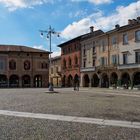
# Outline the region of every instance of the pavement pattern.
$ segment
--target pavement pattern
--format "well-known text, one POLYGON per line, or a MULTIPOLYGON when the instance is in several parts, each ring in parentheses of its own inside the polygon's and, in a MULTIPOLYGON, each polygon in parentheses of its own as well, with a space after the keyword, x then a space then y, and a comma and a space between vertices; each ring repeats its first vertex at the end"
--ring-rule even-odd
POLYGON ((140 122, 134 122, 126 121, 110 120, 101 119, 93 118, 82 117, 70 116, 59 115, 47 114, 34 113, 22 112, 12 111, 0 110, 0 115, 4 115, 18 117, 32 118, 43 119, 53 120, 64 121, 71 122, 86 123, 100 125, 116 126, 121 127, 132 128, 136 128, 140 129, 140 122))
POLYGON ((80 88, 80 91, 75 91, 71 88, 59 89, 55 89, 58 93, 54 94, 50 94, 46 93, 47 89, 39 88, 34 89, 31 88, 27 89, 0 89, 0 140, 65 140, 140 140, 140 91, 122 90, 117 90, 89 88, 80 88))

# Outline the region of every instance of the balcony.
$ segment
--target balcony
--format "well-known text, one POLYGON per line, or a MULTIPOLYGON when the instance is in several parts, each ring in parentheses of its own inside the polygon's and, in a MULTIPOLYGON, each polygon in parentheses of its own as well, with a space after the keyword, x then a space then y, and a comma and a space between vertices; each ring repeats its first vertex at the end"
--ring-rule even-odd
POLYGON ((83 68, 83 67, 79 70, 82 72, 94 72, 95 71, 95 67, 87 67, 83 68))
POLYGON ((122 64, 117 67, 119 69, 127 69, 140 68, 140 63, 132 63, 130 64, 122 64))
POLYGON ((110 70, 117 69, 117 65, 116 64, 113 64, 109 65, 102 65, 97 67, 97 70, 110 70))

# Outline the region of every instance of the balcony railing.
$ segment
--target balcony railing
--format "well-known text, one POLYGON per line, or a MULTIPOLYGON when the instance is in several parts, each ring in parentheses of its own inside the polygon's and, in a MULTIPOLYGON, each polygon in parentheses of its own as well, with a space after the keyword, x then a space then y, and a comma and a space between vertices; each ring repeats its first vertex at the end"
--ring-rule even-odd
POLYGON ((140 68, 140 63, 132 63, 128 64, 124 64, 118 65, 118 67, 116 68, 121 69, 129 69, 136 68, 140 68))
POLYGON ((95 71, 95 67, 84 67, 83 69, 83 67, 79 70, 82 72, 88 72, 95 71))

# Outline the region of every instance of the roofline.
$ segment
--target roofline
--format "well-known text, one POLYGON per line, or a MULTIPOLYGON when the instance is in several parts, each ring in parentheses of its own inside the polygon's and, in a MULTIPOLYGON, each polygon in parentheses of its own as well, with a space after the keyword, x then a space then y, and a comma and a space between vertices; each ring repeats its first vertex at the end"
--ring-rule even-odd
POLYGON ((65 45, 77 40, 80 40, 82 36, 84 36, 86 34, 79 36, 65 42, 61 44, 57 45, 57 46, 61 48, 62 47, 65 45))
MULTIPOLYGON (((9 46, 14 47, 19 47, 20 49, 20 53, 21 52, 25 52, 36 53, 46 53, 50 54, 50 52, 48 51, 43 50, 35 48, 29 47, 30 46, 18 45, 12 45, 0 44, 0 47, 3 46, 11 47, 9 46), (24 51, 20 48, 22 47, 23 47, 31 49, 37 50, 39 50, 35 52, 33 51, 24 51), (39 52, 40 51, 42 52, 39 52)), ((10 51, 0 51, 3 52, 19 52, 19 51, 12 51, 8 50, 10 51)))

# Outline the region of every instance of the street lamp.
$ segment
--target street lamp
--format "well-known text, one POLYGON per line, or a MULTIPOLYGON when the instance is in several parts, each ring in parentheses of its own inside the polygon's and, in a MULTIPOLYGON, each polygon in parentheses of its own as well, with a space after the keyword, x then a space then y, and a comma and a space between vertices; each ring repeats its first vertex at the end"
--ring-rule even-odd
MULTIPOLYGON (((52 39, 52 35, 56 35, 58 38, 60 35, 60 33, 55 31, 54 28, 53 29, 50 25, 48 29, 49 30, 40 30, 40 33, 41 37, 44 37, 44 34, 47 36, 45 37, 49 39, 50 55, 49 60, 50 58, 49 68, 51 68, 51 55, 52 51, 51 47, 52 39)), ((49 91, 54 91, 53 88, 53 84, 51 80, 51 79, 50 77, 49 91)))

